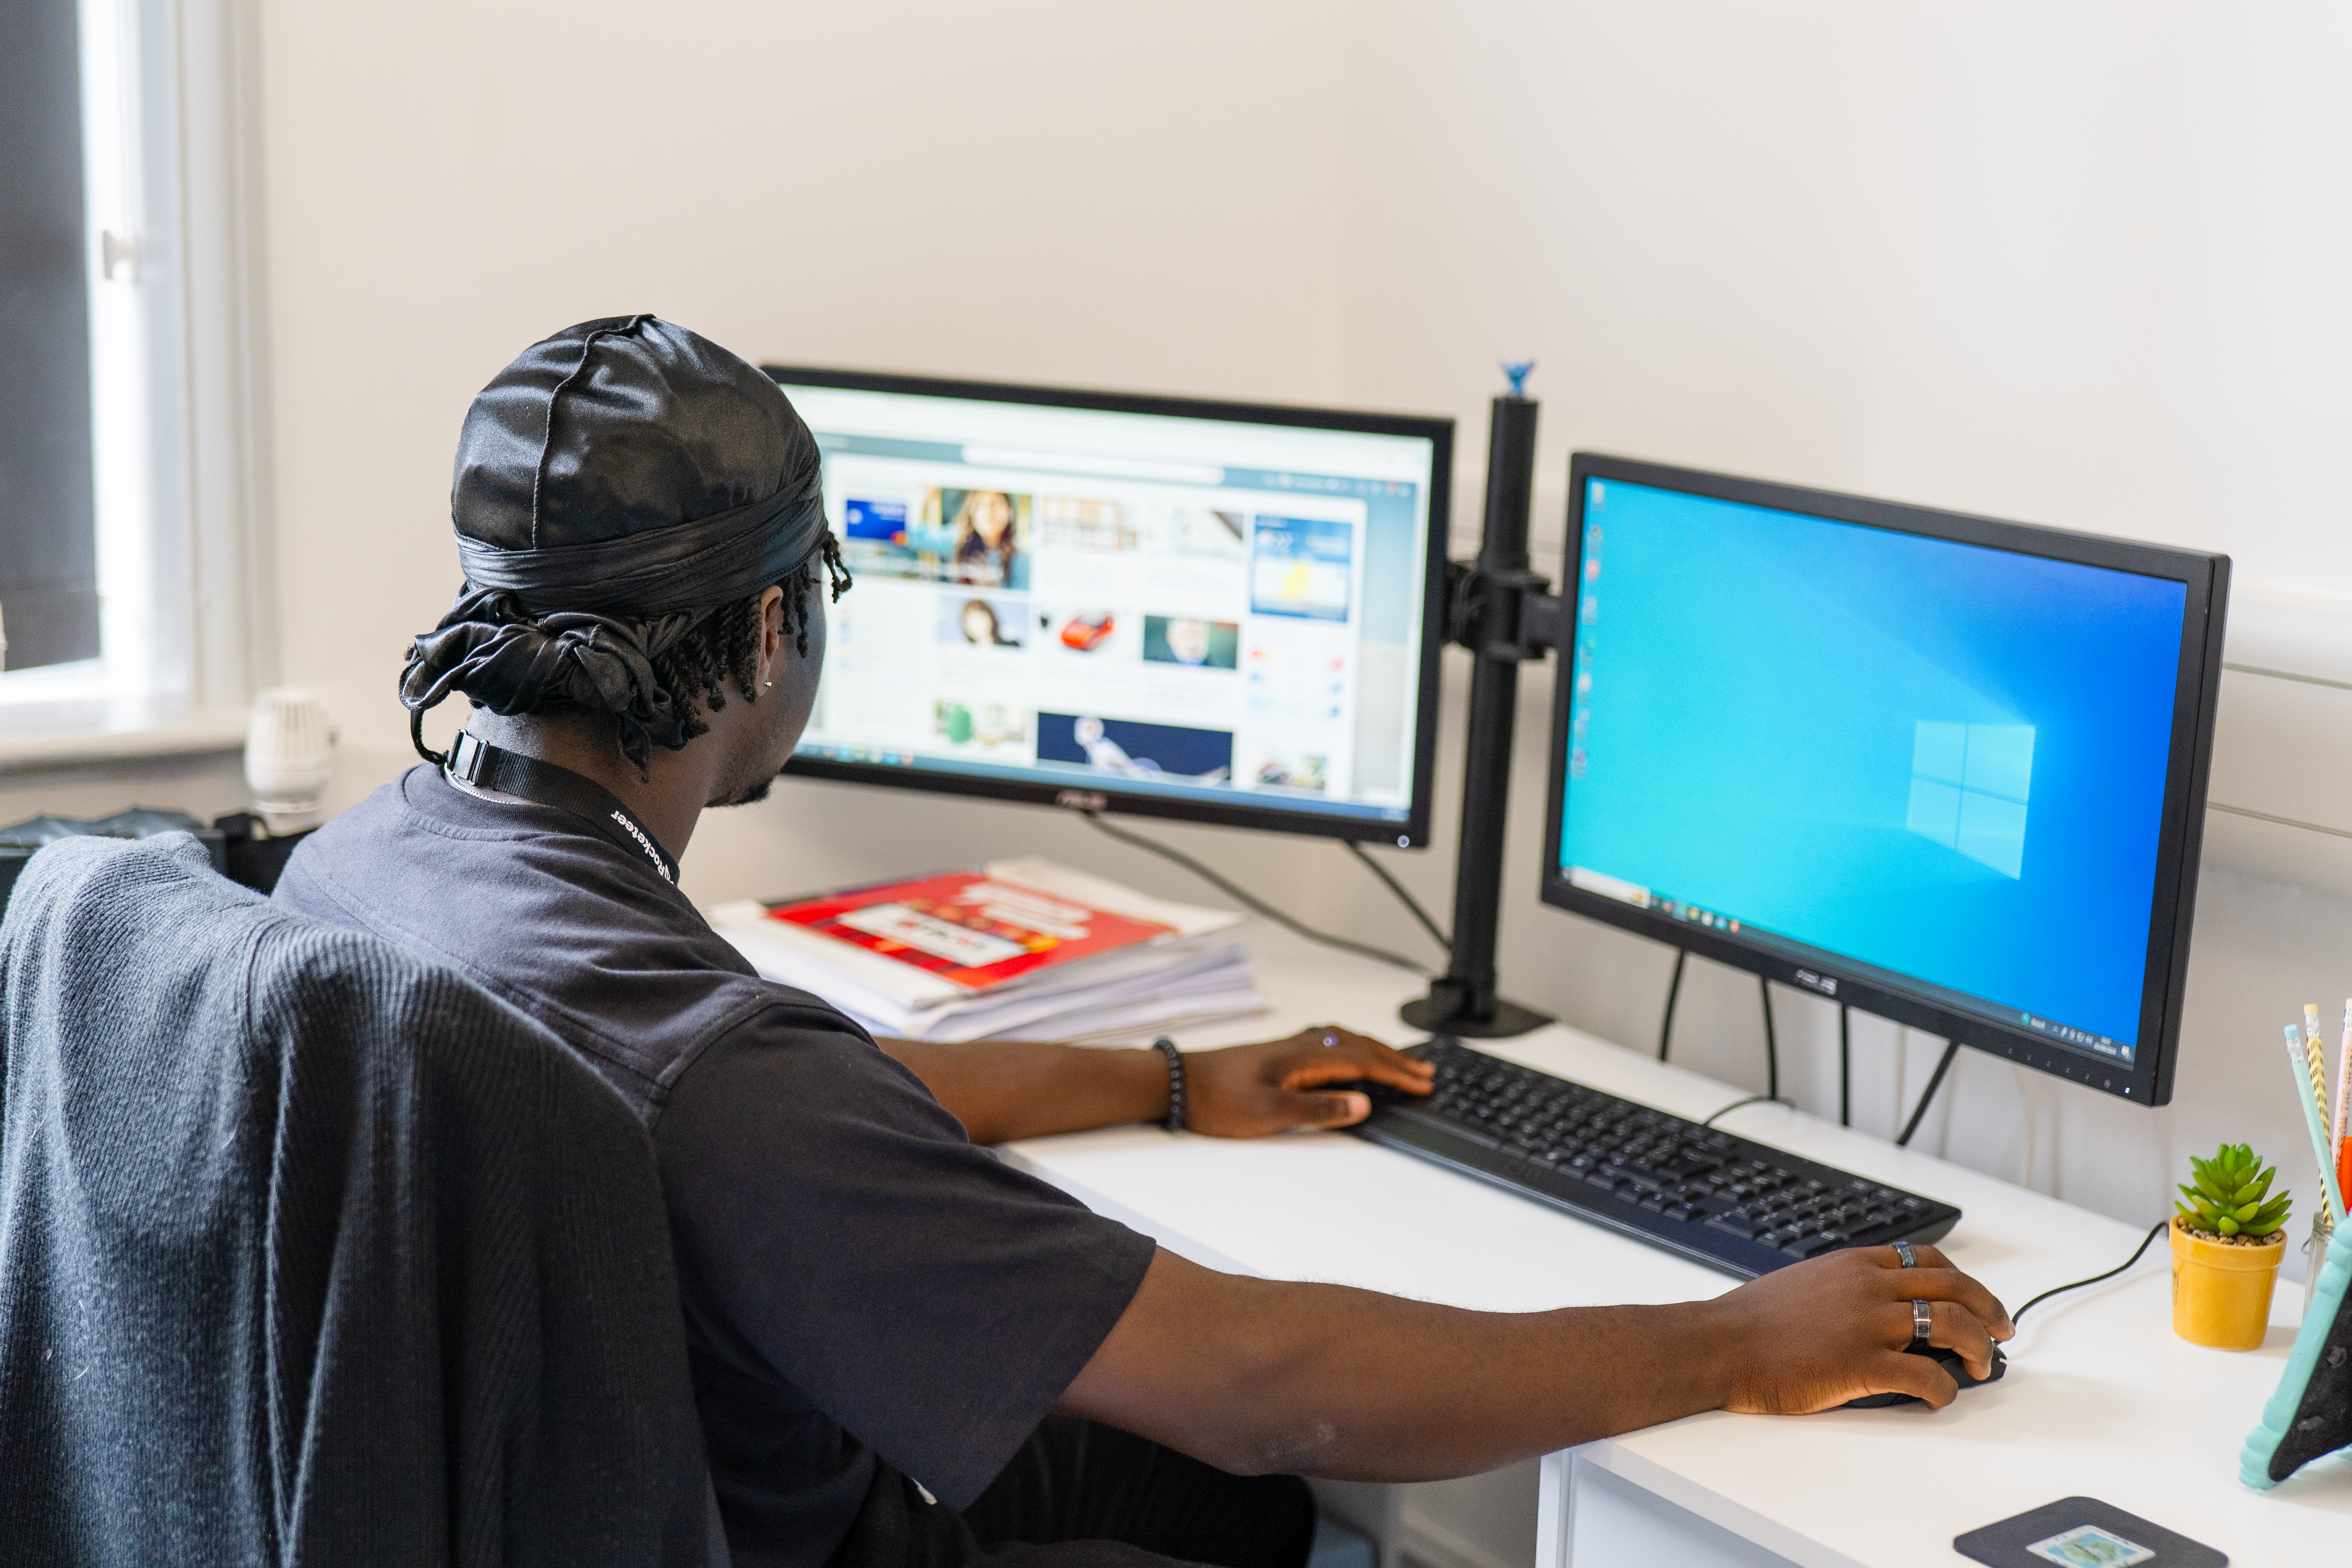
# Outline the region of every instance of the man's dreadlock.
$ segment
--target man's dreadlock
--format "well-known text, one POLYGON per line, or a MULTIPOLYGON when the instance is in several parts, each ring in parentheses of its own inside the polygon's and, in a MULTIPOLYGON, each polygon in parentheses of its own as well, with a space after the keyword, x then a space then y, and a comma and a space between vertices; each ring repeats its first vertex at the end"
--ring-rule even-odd
MULTIPOLYGON (((757 663, 762 628, 760 605, 764 590, 715 611, 653 661, 654 674, 685 714, 683 732, 687 741, 709 731, 704 713, 723 709, 726 700, 725 687, 730 679, 746 702, 757 701, 757 663)), ((825 533, 818 551, 780 584, 783 630, 802 657, 807 657, 813 610, 807 600, 824 584, 833 603, 853 584, 834 535, 825 533)))

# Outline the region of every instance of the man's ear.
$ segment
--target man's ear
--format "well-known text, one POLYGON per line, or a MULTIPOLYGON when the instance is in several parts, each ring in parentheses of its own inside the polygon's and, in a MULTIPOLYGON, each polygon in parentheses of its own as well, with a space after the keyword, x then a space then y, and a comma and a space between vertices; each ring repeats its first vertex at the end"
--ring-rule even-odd
POLYGON ((762 689, 772 685, 779 678, 785 638, 783 620, 783 590, 772 584, 763 590, 760 600, 761 629, 757 678, 762 689))

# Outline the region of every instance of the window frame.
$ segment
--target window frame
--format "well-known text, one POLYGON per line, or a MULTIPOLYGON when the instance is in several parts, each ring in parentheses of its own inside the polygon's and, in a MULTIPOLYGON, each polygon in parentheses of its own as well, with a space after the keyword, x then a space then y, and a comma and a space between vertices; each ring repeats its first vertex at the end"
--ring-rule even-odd
POLYGON ((89 281, 93 465, 102 652, 93 660, 0 674, 0 773, 123 757, 232 752, 242 743, 246 705, 275 665, 265 444, 257 47, 252 0, 79 0, 86 275, 89 281))

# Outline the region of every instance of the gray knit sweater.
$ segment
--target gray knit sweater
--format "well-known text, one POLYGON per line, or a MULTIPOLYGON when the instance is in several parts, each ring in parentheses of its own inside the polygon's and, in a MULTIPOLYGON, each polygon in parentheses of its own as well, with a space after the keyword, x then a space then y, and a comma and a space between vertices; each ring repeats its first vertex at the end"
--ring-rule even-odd
POLYGON ((0 937, 0 1563, 239 1564, 701 1563, 705 1487, 663 1208, 646 1140, 632 1112, 544 1030, 453 974, 373 938, 307 921, 217 877, 194 839, 178 835, 137 842, 78 837, 43 848, 17 883, 0 937))

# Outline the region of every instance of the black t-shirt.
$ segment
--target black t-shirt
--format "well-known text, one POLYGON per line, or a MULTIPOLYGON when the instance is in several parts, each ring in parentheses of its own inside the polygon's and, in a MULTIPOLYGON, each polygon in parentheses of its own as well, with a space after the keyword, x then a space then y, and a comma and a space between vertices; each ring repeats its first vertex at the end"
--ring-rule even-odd
POLYGON ((692 1368, 713 1472, 736 1563, 816 1568, 842 1543, 870 1486, 892 1466, 956 1508, 976 1499, 1090 1358, 1139 1287, 1153 1244, 979 1150, 917 1079, 843 1016, 812 995, 761 980, 653 868, 562 809, 479 800, 421 766, 328 824, 294 854, 275 896, 311 916, 370 931, 447 962, 562 1037, 635 1108, 651 1130, 671 1217, 692 1368))

